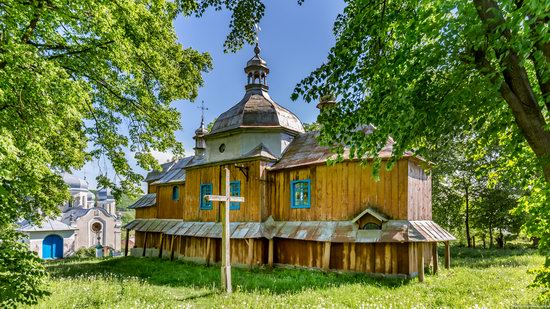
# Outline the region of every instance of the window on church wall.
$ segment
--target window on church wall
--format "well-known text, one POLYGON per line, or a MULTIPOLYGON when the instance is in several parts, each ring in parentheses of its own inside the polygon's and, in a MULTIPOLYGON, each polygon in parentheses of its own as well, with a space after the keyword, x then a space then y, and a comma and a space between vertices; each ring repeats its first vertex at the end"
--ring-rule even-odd
POLYGON ((204 196, 208 195, 212 195, 212 184, 210 183, 208 184, 201 184, 200 189, 200 209, 203 210, 211 210, 212 208, 212 202, 210 201, 205 201, 204 196))
MULTIPOLYGON (((239 181, 231 181, 230 184, 230 195, 233 196, 240 196, 241 192, 241 182, 239 181)), ((240 210, 240 203, 236 202, 230 202, 230 210, 240 210)))
POLYGON ((311 188, 309 179, 305 180, 296 180, 291 182, 291 208, 310 208, 310 196, 311 188))
POLYGON ((172 191, 172 200, 175 201, 179 200, 179 187, 177 186, 173 186, 172 191))

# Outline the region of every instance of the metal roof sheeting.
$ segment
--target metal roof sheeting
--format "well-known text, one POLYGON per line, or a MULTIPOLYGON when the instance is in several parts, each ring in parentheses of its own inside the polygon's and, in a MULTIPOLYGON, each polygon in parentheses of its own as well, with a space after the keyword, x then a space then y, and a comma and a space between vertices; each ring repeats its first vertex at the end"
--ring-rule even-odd
MULTIPOLYGON (((264 222, 230 222, 230 238, 240 239, 251 238, 278 238, 325 242, 344 243, 354 242, 359 243, 425 242, 448 241, 456 239, 433 221, 422 221, 390 220, 382 225, 381 230, 360 230, 357 224, 350 221, 274 221, 271 217, 264 222)), ((221 238, 222 227, 220 222, 189 222, 178 220, 152 219, 138 219, 127 224, 125 228, 143 232, 160 232, 170 235, 217 238, 221 238)))
POLYGON ((156 204, 156 193, 150 193, 144 195, 138 199, 138 200, 128 207, 130 209, 134 209, 148 207, 155 206, 156 204))
MULTIPOLYGON (((336 154, 331 151, 329 147, 320 145, 317 139, 319 135, 318 130, 297 135, 291 143, 287 147, 279 161, 271 167, 271 170, 275 170, 296 167, 305 165, 325 163, 327 160, 336 158, 336 154)), ((393 144, 395 143, 390 138, 387 143, 378 154, 378 157, 383 158, 389 158, 392 156, 393 144)), ((353 159, 351 155, 349 147, 345 147, 343 157, 346 160, 353 159)), ((367 134, 371 134, 373 127, 368 127, 363 130, 367 134)), ((405 157, 413 156, 412 152, 406 151, 403 155, 405 157)))
POLYGON ((170 168, 163 172, 161 176, 151 184, 155 185, 160 185, 165 184, 185 182, 186 176, 185 168, 192 160, 194 156, 189 156, 174 162, 174 163, 170 168))

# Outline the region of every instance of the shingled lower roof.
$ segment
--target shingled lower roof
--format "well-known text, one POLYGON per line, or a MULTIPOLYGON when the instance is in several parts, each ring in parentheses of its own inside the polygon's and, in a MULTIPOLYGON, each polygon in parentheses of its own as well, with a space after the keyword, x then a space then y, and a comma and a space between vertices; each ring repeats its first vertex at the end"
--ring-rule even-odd
MULTIPOLYGON (((265 238, 269 239, 276 238, 339 243, 382 243, 425 242, 452 241, 454 237, 434 222, 428 220, 422 221, 390 220, 382 224, 382 230, 360 230, 357 224, 350 221, 274 221, 271 217, 264 222, 230 222, 230 237, 239 239, 248 238, 265 238)), ((152 219, 138 219, 127 224, 124 228, 144 232, 160 232, 171 235, 198 237, 221 238, 221 222, 193 222, 178 220, 152 219)))

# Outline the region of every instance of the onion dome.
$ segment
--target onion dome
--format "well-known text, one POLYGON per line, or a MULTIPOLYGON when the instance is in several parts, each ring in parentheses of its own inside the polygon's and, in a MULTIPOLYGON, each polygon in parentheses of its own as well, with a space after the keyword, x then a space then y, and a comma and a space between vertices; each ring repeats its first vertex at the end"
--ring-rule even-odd
POLYGON ((255 56, 249 60, 244 70, 247 75, 248 82, 245 88, 246 92, 244 97, 241 101, 218 117, 211 130, 210 135, 241 128, 269 128, 282 129, 293 135, 304 132, 303 125, 296 115, 274 102, 269 95, 266 76, 269 74, 269 69, 265 60, 260 57, 260 48, 256 44, 255 51, 255 56))
POLYGON ((68 173, 63 173, 62 177, 64 182, 72 189, 88 189, 88 184, 86 180, 80 178, 68 173))

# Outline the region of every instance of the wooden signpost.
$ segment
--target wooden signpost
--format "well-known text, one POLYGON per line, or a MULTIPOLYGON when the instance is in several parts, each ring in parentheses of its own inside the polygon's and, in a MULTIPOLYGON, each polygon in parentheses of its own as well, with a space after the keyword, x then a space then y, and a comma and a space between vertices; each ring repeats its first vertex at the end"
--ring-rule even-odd
POLYGON ((222 254, 221 277, 221 284, 228 294, 232 292, 230 249, 230 226, 229 222, 230 202, 236 202, 240 203, 244 202, 244 197, 231 196, 230 191, 230 172, 228 168, 225 168, 226 173, 225 190, 225 195, 207 195, 204 197, 206 201, 214 201, 223 202, 224 206, 222 209, 222 254))

